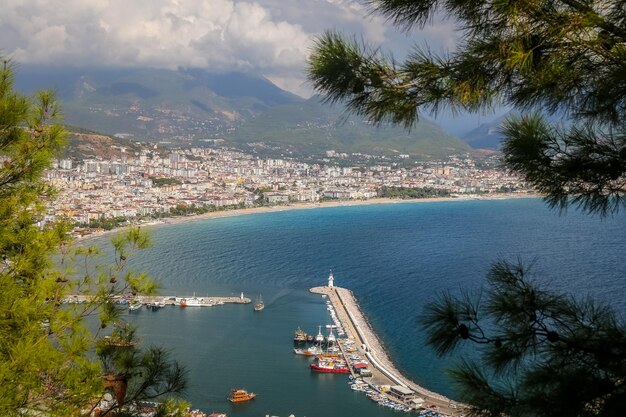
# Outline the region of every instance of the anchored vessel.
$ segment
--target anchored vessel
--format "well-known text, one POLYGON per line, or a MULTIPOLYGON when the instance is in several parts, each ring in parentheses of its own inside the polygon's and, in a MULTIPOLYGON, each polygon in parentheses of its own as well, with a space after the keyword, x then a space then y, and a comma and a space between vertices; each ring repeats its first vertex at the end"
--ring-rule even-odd
POLYGON ((330 358, 318 357, 317 362, 310 364, 310 369, 317 372, 332 373, 349 373, 350 370, 344 361, 330 358))
POLYGON ((180 299, 179 304, 182 307, 212 307, 218 304, 214 299, 209 299, 202 297, 196 297, 194 292, 193 297, 183 298, 180 299))
POLYGON ((256 393, 248 393, 246 390, 242 389, 232 389, 229 397, 229 401, 233 403, 249 401, 256 397, 256 393))
POLYGON ((294 348, 294 353, 307 356, 320 355, 324 352, 323 351, 320 346, 313 346, 306 349, 298 348, 294 348))
POLYGON ((315 342, 320 345, 324 342, 324 337, 322 333, 321 332, 321 326, 318 326, 318 333, 315 337, 315 342))
POLYGON ((295 332, 294 338, 294 342, 297 343, 306 342, 307 338, 307 336, 306 332, 305 332, 298 327, 298 328, 295 332))

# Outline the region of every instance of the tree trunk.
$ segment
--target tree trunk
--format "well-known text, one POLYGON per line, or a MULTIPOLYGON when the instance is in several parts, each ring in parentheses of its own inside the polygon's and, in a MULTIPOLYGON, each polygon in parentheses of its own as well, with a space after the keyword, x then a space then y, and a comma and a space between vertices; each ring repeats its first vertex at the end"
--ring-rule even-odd
POLYGON ((114 375, 108 374, 103 377, 104 381, 105 388, 111 388, 115 395, 118 405, 123 405, 126 395, 128 384, 126 376, 122 375, 114 375))

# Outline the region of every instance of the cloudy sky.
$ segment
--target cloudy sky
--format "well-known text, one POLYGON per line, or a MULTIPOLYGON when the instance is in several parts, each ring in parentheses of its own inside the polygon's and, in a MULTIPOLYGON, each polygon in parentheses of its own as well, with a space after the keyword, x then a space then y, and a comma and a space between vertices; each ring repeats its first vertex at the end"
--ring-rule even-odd
POLYGON ((370 13, 360 0, 47 0, 4 0, 0 17, 0 52, 20 63, 40 63, 64 66, 121 66, 165 68, 196 67, 219 71, 232 70, 248 71, 265 76, 283 88, 304 96, 310 95, 311 91, 303 76, 304 63, 315 36, 326 29, 335 29, 382 47, 401 59, 413 44, 428 45, 436 51, 443 51, 454 47, 455 32, 450 22, 438 22, 422 30, 408 33, 397 31, 381 17, 370 13))

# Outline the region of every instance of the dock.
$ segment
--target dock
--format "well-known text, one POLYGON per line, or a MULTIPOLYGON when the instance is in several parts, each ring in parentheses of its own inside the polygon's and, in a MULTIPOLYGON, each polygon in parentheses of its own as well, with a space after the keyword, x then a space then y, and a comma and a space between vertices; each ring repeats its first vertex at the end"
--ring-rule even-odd
POLYGON ((311 288, 310 293, 324 295, 328 297, 346 333, 347 339, 353 339, 358 345, 358 353, 368 359, 372 376, 363 378, 371 387, 398 386, 412 390, 416 396, 424 400, 424 407, 436 406, 439 413, 454 416, 464 414, 463 406, 444 396, 426 389, 405 377, 396 368, 362 312, 352 292, 346 288, 324 286, 311 288))
MULTIPOLYGON (((253 301, 249 298, 241 296, 237 297, 233 296, 226 297, 222 296, 202 296, 190 295, 188 296, 174 295, 142 296, 139 295, 135 296, 115 296, 111 298, 113 302, 121 304, 128 304, 132 303, 146 305, 151 305, 157 303, 162 303, 165 305, 180 305, 181 300, 198 300, 198 303, 193 305, 193 307, 208 307, 230 303, 233 304, 249 304, 253 301)), ((93 299, 93 295, 79 295, 78 294, 65 296, 62 302, 67 303, 86 303, 93 299)))

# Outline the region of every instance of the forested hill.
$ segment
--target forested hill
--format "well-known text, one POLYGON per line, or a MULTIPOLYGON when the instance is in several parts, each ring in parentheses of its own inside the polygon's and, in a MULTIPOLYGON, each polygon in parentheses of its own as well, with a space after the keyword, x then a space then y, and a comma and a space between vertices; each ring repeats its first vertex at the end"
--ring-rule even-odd
MULTIPOLYGON (((421 121, 410 133, 399 127, 374 127, 368 121, 358 117, 346 117, 342 107, 323 104, 317 96, 307 100, 281 89, 265 78, 235 72, 218 74, 196 69, 161 70, 149 69, 74 69, 46 68, 23 66, 16 80, 19 88, 27 93, 43 88, 51 88, 57 91, 62 102, 65 123, 98 132, 110 137, 117 134, 135 141, 169 142, 174 146, 198 145, 205 139, 225 139, 227 144, 242 146, 253 143, 257 150, 263 149, 265 154, 281 154, 285 152, 305 156, 324 154, 327 149, 342 152, 358 152, 376 155, 408 154, 421 159, 446 156, 469 150, 469 146, 443 131, 434 123, 421 121)), ((89 154, 91 144, 82 147, 89 154)))
POLYGON ((437 125, 423 119, 409 132, 400 127, 389 126, 377 127, 361 117, 347 115, 343 107, 322 103, 319 97, 313 97, 307 101, 300 103, 276 106, 268 109, 259 116, 247 119, 235 130, 227 138, 238 144, 250 144, 257 147, 276 147, 299 154, 318 154, 326 150, 334 150, 338 152, 358 152, 381 155, 408 154, 425 159, 445 156, 469 150, 469 146, 460 140, 446 133, 437 125))

